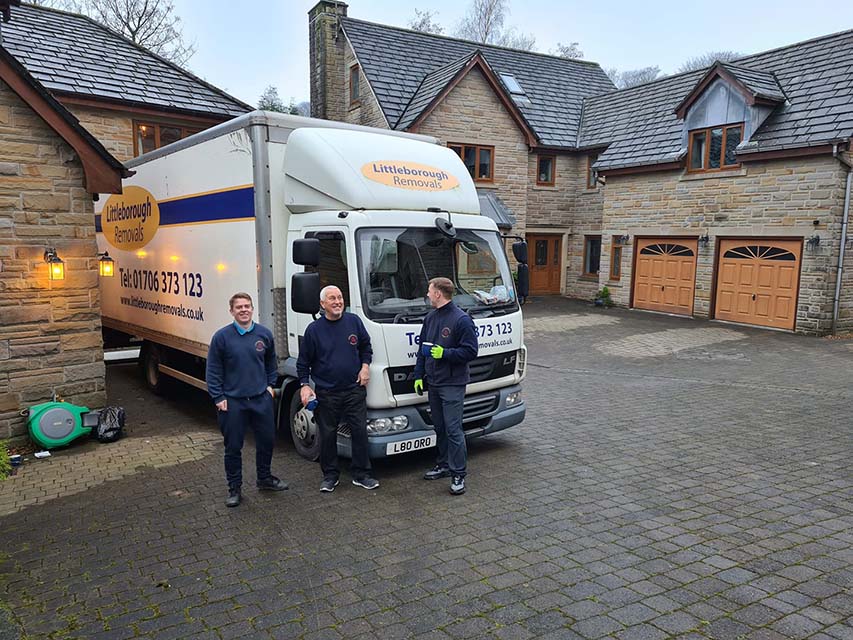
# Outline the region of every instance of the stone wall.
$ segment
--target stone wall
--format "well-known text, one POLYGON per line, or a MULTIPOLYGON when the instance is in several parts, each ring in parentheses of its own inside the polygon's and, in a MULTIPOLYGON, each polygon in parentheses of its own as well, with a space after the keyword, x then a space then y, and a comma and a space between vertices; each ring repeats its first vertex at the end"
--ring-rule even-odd
POLYGON ((133 123, 133 117, 113 110, 101 109, 85 106, 69 105, 65 107, 74 114, 80 122, 115 158, 122 162, 126 162, 134 157, 133 123))
POLYGON ((350 89, 350 68, 358 62, 348 41, 345 45, 345 61, 343 66, 345 77, 343 92, 343 102, 340 107, 344 114, 343 120, 349 123, 386 129, 390 128, 375 96, 372 91, 367 78, 359 65, 359 100, 354 103, 349 103, 350 89))
POLYGON ((0 265, 0 439, 24 435, 26 422, 19 415, 19 410, 49 399, 54 390, 66 400, 96 408, 105 404, 104 374, 93 206, 91 197, 84 189, 83 169, 74 151, 4 84, 0 80, 0 265), (55 247, 66 266, 66 280, 49 282, 43 255, 46 247, 55 247))
MULTIPOLYGON (((689 175, 672 171, 608 177, 604 193, 602 260, 599 284, 607 284, 611 236, 626 233, 632 236, 700 236, 707 232, 711 239, 707 248, 700 248, 697 260, 696 291, 694 315, 709 317, 717 236, 808 238, 817 233, 822 240, 816 249, 803 249, 796 331, 807 333, 824 333, 830 329, 836 269, 839 246, 845 172, 839 160, 826 156, 756 162, 726 173, 689 175)), ((624 250, 621 285, 611 286, 614 301, 621 305, 629 305, 634 242, 624 250)))
POLYGON ((494 146, 494 182, 476 182, 477 189, 492 189, 516 217, 517 223, 512 232, 524 234, 527 216, 528 163, 528 147, 524 136, 479 70, 474 68, 463 78, 424 120, 418 129, 418 133, 434 136, 444 144, 451 142, 494 146))
POLYGON ((319 118, 342 121, 346 119, 346 108, 348 104, 347 69, 345 65, 345 37, 339 32, 338 16, 346 16, 347 4, 324 0, 316 4, 309 12, 309 64, 311 116, 319 118))

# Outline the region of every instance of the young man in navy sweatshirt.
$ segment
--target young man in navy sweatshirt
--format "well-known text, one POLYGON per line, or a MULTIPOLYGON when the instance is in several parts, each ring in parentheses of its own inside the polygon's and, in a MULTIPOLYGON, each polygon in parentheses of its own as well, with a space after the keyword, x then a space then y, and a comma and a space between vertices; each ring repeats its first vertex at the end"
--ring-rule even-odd
POLYGON ((287 484, 271 474, 271 462, 275 436, 273 388, 277 381, 277 367, 273 336, 267 328, 252 321, 253 303, 248 293, 236 293, 230 299, 229 306, 234 322, 218 330, 211 340, 207 360, 206 379, 209 392, 218 410, 218 422, 224 438, 224 463, 229 494, 225 504, 229 507, 237 507, 241 501, 242 473, 242 447, 247 426, 251 426, 255 434, 256 450, 257 488, 261 490, 283 491, 289 488, 287 484))
POLYGON ((337 450, 337 426, 342 423, 348 425, 351 433, 352 457, 350 468, 353 484, 371 490, 380 486, 371 474, 366 425, 366 386, 369 380, 369 365, 372 360, 372 348, 369 336, 359 316, 345 312, 343 295, 338 287, 330 285, 321 290, 320 301, 324 314, 308 326, 304 335, 297 362, 297 372, 301 385, 300 398, 305 407, 315 395, 318 403, 313 412, 319 426, 320 446, 320 463, 323 475, 320 492, 332 492, 339 483, 339 472, 337 450), (314 391, 309 384, 309 378, 314 381, 314 391))
POLYGON ((450 279, 438 277, 429 281, 428 297, 434 309, 426 317, 420 334, 419 349, 416 361, 414 387, 416 392, 423 393, 425 379, 428 384, 430 412, 437 437, 437 464, 423 476, 427 481, 451 476, 450 494, 459 495, 465 492, 465 479, 467 472, 467 450, 462 424, 465 389, 469 381, 469 362, 478 356, 478 344, 475 326, 471 317, 451 301, 456 288, 450 279))

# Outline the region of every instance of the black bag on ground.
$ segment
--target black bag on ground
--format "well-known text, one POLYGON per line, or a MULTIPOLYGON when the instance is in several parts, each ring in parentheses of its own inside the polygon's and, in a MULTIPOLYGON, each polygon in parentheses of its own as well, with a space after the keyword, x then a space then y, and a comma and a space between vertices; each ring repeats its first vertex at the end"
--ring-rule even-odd
POLYGON ((98 441, 104 443, 114 442, 122 436, 125 422, 125 410, 121 407, 106 407, 99 412, 98 423, 95 434, 98 441))

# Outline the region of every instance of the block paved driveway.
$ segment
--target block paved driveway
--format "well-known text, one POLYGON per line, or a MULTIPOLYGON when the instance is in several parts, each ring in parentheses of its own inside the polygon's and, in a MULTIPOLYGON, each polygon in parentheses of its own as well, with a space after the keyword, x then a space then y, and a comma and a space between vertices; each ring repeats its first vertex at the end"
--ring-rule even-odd
POLYGON ((273 469, 293 485, 284 495, 256 493, 251 445, 244 453, 248 484, 241 508, 225 509, 220 445, 213 416, 202 395, 187 387, 168 401, 147 394, 130 366, 110 367, 110 401, 126 406, 131 422, 128 439, 113 445, 83 444, 23 467, 19 475, 0 485, 7 515, 0 518, 3 556, 1 595, 29 638, 302 638, 321 639, 602 638, 853 638, 853 487, 851 421, 853 341, 813 338, 620 310, 598 310, 577 302, 534 300, 525 313, 531 366, 526 385, 528 416, 523 425, 471 445, 469 491, 464 497, 449 497, 445 482, 426 483, 419 478, 432 459, 428 452, 377 464, 381 488, 372 493, 343 482, 333 495, 320 495, 318 467, 297 457, 286 440, 277 445, 273 469), (16 481, 32 495, 18 501, 7 496, 16 481))

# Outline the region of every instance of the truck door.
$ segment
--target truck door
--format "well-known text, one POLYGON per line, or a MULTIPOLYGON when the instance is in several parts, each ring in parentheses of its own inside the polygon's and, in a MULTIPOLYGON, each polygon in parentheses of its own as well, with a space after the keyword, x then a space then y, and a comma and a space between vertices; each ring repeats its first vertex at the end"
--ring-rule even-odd
MULTIPOLYGON (((359 303, 351 296, 358 291, 354 272, 351 274, 348 268, 348 254, 350 250, 347 241, 347 228, 324 228, 320 230, 304 230, 303 238, 317 238, 320 242, 320 263, 318 267, 307 266, 303 269, 307 272, 320 272, 321 287, 333 285, 341 289, 344 299, 347 312, 359 303)), ((297 353, 298 342, 304 334, 307 327, 314 319, 308 314, 294 314, 295 318, 296 336, 289 336, 291 353, 297 353)))

